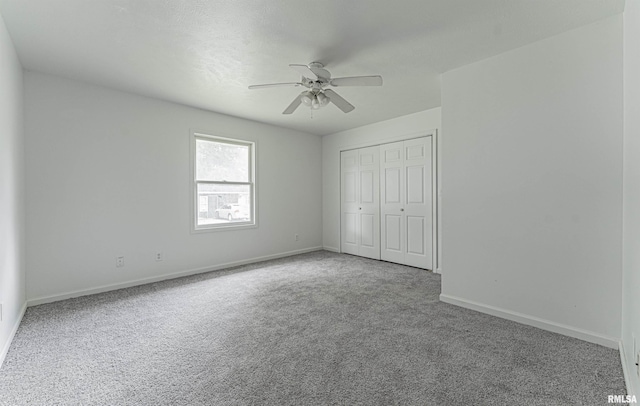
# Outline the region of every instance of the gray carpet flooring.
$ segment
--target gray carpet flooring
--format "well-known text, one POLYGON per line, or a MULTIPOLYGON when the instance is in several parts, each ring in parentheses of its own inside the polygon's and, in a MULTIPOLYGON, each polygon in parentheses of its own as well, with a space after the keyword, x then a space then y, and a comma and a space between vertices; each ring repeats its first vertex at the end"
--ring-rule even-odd
POLYGON ((605 405, 609 394, 626 394, 618 351, 439 302, 440 276, 414 268, 328 252, 318 252, 32 307, 28 309, 0 372, 0 405, 605 405))

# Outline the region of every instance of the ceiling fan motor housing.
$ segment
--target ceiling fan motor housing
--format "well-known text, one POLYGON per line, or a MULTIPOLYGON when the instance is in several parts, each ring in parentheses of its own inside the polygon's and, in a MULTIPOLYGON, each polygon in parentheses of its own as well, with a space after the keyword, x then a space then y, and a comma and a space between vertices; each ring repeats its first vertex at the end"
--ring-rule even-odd
POLYGON ((313 62, 308 65, 310 70, 311 70, 318 76, 318 80, 319 82, 328 83, 331 77, 331 76, 330 72, 325 69, 323 64, 318 62, 313 62))

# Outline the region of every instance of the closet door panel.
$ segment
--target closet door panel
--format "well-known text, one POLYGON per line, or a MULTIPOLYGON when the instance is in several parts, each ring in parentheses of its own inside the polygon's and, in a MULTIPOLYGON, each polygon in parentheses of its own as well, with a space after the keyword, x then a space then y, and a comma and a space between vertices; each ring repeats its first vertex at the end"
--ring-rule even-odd
POLYGON ((405 180, 405 201, 404 208, 406 232, 406 244, 404 248, 404 264, 428 269, 432 269, 432 199, 431 194, 432 188, 431 167, 431 137, 404 141, 405 180))
POLYGON ((352 213, 345 213, 344 218, 344 223, 345 228, 344 239, 347 244, 354 245, 358 245, 357 232, 357 215, 352 213))
POLYGON ((380 199, 379 192, 379 146, 341 152, 341 252, 377 259, 380 259, 380 220, 379 203, 380 199))
POLYGON ((376 229, 375 224, 375 216, 368 214, 363 214, 360 221, 361 227, 360 231, 361 237, 361 245, 366 248, 375 248, 376 243, 375 232, 376 229))
POLYGON ((404 247, 406 243, 404 218, 403 213, 404 180, 405 176, 404 171, 403 147, 403 142, 398 142, 394 143, 386 144, 380 146, 382 160, 381 165, 381 193, 382 199, 380 207, 381 213, 381 259, 388 261, 400 263, 404 263, 404 247))
POLYGON ((371 169, 360 173, 360 190, 361 202, 365 204, 375 204, 375 196, 374 173, 371 169))
POLYGON ((385 217, 385 232, 383 240, 385 242, 384 246, 385 250, 391 251, 396 254, 402 254, 401 239, 401 229, 402 217, 398 215, 387 214, 385 217))
POLYGON ((425 231, 424 217, 410 216, 406 216, 407 230, 407 253, 417 255, 424 255, 425 253, 424 237, 425 231))
POLYGON ((349 172, 345 172, 343 176, 343 184, 344 202, 346 203, 357 204, 357 199, 356 194, 357 196, 356 179, 357 174, 354 170, 349 172))
POLYGON ((341 153, 341 252, 358 255, 360 242, 358 232, 360 227, 359 222, 359 212, 358 208, 359 198, 359 157, 357 151, 345 151, 341 153))
POLYGON ((384 199, 384 204, 401 204, 402 197, 401 194, 401 168, 397 167, 393 167, 391 168, 385 168, 384 171, 385 181, 385 185, 383 193, 384 199))
POLYGON ((406 201, 407 205, 416 204, 420 205, 425 203, 425 178, 424 173, 425 169, 423 164, 418 166, 408 166, 406 169, 406 190, 407 192, 406 201))
POLYGON ((380 199, 379 192, 380 182, 379 177, 380 171, 379 146, 358 149, 359 159, 359 203, 358 207, 359 217, 359 232, 360 238, 359 255, 375 259, 380 259, 380 199))

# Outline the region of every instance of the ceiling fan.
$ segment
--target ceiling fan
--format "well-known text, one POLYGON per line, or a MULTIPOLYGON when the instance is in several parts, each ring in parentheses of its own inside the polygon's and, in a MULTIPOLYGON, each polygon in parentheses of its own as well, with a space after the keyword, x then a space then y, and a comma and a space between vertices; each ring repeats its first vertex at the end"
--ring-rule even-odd
POLYGON ((324 89, 329 86, 337 87, 348 86, 381 86, 383 82, 382 77, 378 75, 335 78, 331 78, 330 72, 325 69, 322 63, 317 62, 313 62, 307 65, 297 64, 288 65, 302 75, 301 81, 299 82, 264 84, 260 85, 251 85, 248 89, 257 89, 275 87, 297 87, 302 86, 308 89, 299 94, 287 108, 283 112, 283 114, 291 114, 302 104, 310 107, 315 110, 325 106, 329 103, 333 103, 346 114, 356 108, 331 89, 324 89))

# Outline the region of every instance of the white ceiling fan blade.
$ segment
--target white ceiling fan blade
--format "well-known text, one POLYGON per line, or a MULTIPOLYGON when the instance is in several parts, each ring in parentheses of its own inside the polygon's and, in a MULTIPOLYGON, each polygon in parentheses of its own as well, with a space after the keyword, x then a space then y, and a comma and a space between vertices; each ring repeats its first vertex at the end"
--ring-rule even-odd
POLYGON ((381 86, 383 83, 382 77, 378 75, 373 75, 371 76, 365 76, 347 77, 337 78, 331 79, 329 83, 333 86, 381 86))
POLYGON ((304 94, 299 94, 293 101, 283 112, 282 114, 292 114, 298 107, 302 102, 301 100, 303 95, 304 94))
POLYGON ((348 102, 331 89, 326 89, 328 90, 324 90, 324 94, 329 97, 330 101, 333 103, 341 110, 345 113, 348 113, 356 108, 348 102))
POLYGON ((299 73, 304 77, 315 80, 318 80, 318 77, 307 65, 295 64, 288 65, 299 73))
POLYGON ((303 84, 299 82, 292 82, 290 83, 279 83, 267 84, 255 85, 251 85, 247 88, 252 89, 268 88, 275 87, 295 87, 302 86, 303 84))

